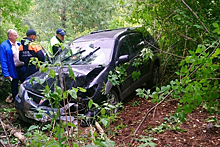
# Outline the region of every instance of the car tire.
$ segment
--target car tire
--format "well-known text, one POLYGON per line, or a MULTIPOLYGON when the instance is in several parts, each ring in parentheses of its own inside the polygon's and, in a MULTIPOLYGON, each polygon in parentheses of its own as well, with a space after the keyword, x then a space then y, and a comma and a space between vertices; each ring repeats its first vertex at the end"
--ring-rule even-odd
POLYGON ((146 83, 147 87, 147 89, 151 89, 155 90, 157 84, 159 84, 160 80, 160 78, 159 71, 160 73, 159 66, 155 64, 154 65, 152 71, 150 80, 146 83))
POLYGON ((18 119, 28 125, 34 124, 34 120, 28 118, 19 110, 17 110, 18 115, 18 119))
MULTIPOLYGON (((112 105, 115 106, 120 102, 120 100, 117 92, 113 89, 109 92, 107 100, 107 103, 112 105)), ((110 113, 112 113, 116 114, 118 112, 119 108, 115 108, 115 109, 110 111, 110 113)))

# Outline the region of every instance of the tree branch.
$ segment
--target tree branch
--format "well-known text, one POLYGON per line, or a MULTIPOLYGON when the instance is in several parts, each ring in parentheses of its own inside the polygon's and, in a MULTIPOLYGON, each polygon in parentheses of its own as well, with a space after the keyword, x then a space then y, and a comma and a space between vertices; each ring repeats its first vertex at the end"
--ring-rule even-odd
POLYGON ((11 145, 9 141, 9 139, 7 133, 5 129, 5 126, 0 117, 0 121, 5 134, 7 139, 7 141, 9 145, 10 147, 11 145))
MULTIPOLYGON (((134 136, 135 136, 137 132, 142 125, 143 123, 146 119, 148 115, 152 110, 158 106, 163 102, 164 102, 164 100, 175 90, 171 90, 160 102, 155 105, 149 110, 148 111, 145 116, 142 120, 141 122, 135 131, 133 135, 134 136)), ((131 140, 131 145, 133 142, 134 138, 131 140)))
MULTIPOLYGON (((189 77, 193 75, 202 65, 201 63, 199 66, 190 73, 189 77)), ((208 57, 209 58, 213 55, 211 54, 215 54, 214 53, 218 47, 220 43, 218 43, 218 44, 212 52, 208 57)))
POLYGON ((183 0, 181 0, 184 5, 188 8, 199 21, 202 25, 204 29, 205 29, 207 33, 210 33, 207 28, 204 24, 200 19, 196 13, 188 6, 190 5, 186 5, 188 4, 183 0))
POLYGON ((6 128, 11 132, 9 133, 16 137, 25 145, 27 145, 26 138, 21 132, 17 130, 13 127, 9 125, 7 125, 1 121, 1 118, 0 120, 3 128, 6 128))

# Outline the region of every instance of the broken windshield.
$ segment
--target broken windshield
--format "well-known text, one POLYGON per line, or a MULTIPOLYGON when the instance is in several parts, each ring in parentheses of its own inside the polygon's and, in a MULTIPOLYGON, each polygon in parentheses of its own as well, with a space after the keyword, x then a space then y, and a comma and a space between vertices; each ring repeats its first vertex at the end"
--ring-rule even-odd
POLYGON ((104 39, 106 40, 85 41, 78 42, 74 42, 69 46, 69 50, 68 48, 64 49, 57 59, 55 63, 62 62, 66 65, 87 65, 91 64, 98 65, 107 65, 110 61, 112 52, 113 44, 114 46, 114 41, 109 39, 108 40, 104 39))

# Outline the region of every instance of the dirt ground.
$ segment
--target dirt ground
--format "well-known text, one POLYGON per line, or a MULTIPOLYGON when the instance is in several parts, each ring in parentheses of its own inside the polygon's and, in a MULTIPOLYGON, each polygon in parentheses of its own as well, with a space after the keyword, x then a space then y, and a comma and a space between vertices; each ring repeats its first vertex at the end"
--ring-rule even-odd
MULTIPOLYGON (((198 109, 194 111, 186 117, 188 121, 186 121, 179 126, 182 131, 173 131, 176 129, 170 129, 166 130, 162 133, 153 133, 152 140, 158 147, 163 147, 167 146, 176 147, 176 146, 183 147, 220 147, 220 128, 212 125, 214 124, 204 120, 211 117, 208 113, 200 108, 198 109)), ((124 103, 124 107, 119 116, 119 119, 111 126, 114 127, 122 123, 126 126, 118 131, 118 134, 112 138, 116 143, 124 146, 137 146, 141 143, 138 141, 133 139, 132 135, 138 127, 138 126, 145 116, 148 110, 155 105, 150 102, 150 100, 146 100, 142 98, 135 97, 130 99, 124 103)), ((150 132, 154 127, 158 128, 164 120, 165 117, 170 118, 169 115, 173 113, 176 109, 177 102, 173 101, 168 101, 170 102, 165 102, 160 105, 149 114, 143 123, 140 127, 137 132, 138 136, 143 135, 148 136, 150 132)), ((220 115, 216 115, 214 116, 220 120, 220 115)), ((157 129, 162 130, 167 126, 157 129)), ((220 123, 218 120, 218 124, 220 123)))
MULTIPOLYGON (((140 127, 137 132, 136 137, 132 137, 134 133, 150 108, 154 106, 150 101, 142 98, 139 98, 134 95, 124 102, 124 106, 120 112, 118 119, 111 125, 111 132, 110 139, 115 141, 116 147, 125 147, 130 146, 135 147, 141 144, 140 140, 140 135, 149 137, 149 134, 153 134, 150 137, 153 139, 148 142, 153 142, 159 147, 177 147, 175 146, 184 147, 220 147, 220 128, 214 126, 214 124, 204 120, 211 116, 207 112, 200 108, 199 108, 192 113, 187 116, 188 121, 186 121, 179 126, 179 131, 176 129, 164 129, 168 126, 159 127, 164 121, 165 117, 169 118, 169 114, 171 114, 175 111, 177 102, 173 101, 165 102, 160 105, 149 114, 146 119, 140 127), (156 127, 158 132, 163 131, 160 133, 152 133, 151 130, 156 127), (138 137, 139 139, 133 139, 138 137)), ((19 126, 15 113, 17 112, 6 112, 0 111, 0 118, 5 121, 15 126, 19 126)), ((5 139, 5 134, 2 128, 0 126, 0 140, 5 139)), ((13 104, 1 104, 1 111, 3 107, 9 107, 13 108, 13 104)), ((220 115, 216 115, 214 116, 220 120, 220 115)))

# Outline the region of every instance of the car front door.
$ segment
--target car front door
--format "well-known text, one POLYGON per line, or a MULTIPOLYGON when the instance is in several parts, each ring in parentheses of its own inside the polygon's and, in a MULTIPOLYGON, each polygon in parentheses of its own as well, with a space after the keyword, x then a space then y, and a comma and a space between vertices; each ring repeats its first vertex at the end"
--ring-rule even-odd
POLYGON ((129 55, 129 65, 127 68, 126 73, 127 75, 124 82, 121 86, 121 93, 122 91, 121 98, 123 99, 133 92, 134 90, 144 84, 150 76, 150 65, 151 61, 150 60, 146 62, 142 63, 139 62, 142 61, 137 59, 141 59, 140 55, 142 50, 146 47, 147 47, 146 43, 143 38, 141 33, 131 33, 126 37, 121 40, 121 45, 119 46, 119 56, 125 54, 120 54, 122 52, 127 52, 125 53, 129 55), (136 66, 132 63, 137 63, 135 64, 139 66, 136 66), (125 43, 126 41, 126 45, 125 43))
POLYGON ((145 48, 150 48, 149 46, 143 38, 142 34, 138 33, 134 33, 129 35, 129 41, 132 47, 131 54, 132 59, 133 57, 133 63, 132 61, 133 66, 132 71, 131 71, 133 75, 133 82, 131 86, 132 86, 133 90, 134 90, 144 84, 150 78, 150 74, 151 60, 144 61, 142 60, 143 58, 139 55, 141 55, 141 51, 145 48), (135 65, 133 64, 135 61, 135 65))

